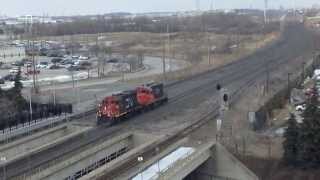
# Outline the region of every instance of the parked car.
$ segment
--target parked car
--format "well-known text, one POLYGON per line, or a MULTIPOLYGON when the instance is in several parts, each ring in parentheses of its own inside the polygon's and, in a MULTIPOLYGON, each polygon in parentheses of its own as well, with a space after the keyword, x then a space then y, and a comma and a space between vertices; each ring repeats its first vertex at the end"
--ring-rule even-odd
POLYGON ((55 51, 50 51, 52 52, 48 52, 47 55, 49 57, 63 57, 64 56, 61 52, 55 51))
POLYGON ((90 58, 86 56, 81 56, 80 55, 79 60, 89 60, 90 58))
POLYGON ((53 58, 51 61, 53 64, 60 63, 64 60, 61 58, 53 58))
POLYGON ((60 62, 62 66, 63 65, 65 65, 72 64, 70 65, 74 64, 73 60, 71 59, 66 59, 60 62))
POLYGON ((5 84, 5 80, 0 76, 0 84, 5 84))
POLYGON ((43 68, 47 68, 49 64, 48 62, 40 62, 37 66, 36 64, 36 68, 40 69, 43 68))
MULTIPOLYGON (((4 81, 14 81, 16 76, 15 74, 9 74, 5 76, 2 78, 4 81)), ((28 78, 23 76, 21 76, 21 80, 23 81, 28 80, 28 78)))
POLYGON ((11 74, 17 74, 20 70, 20 68, 19 67, 15 67, 9 70, 10 75, 11 74))
POLYGON ((120 61, 118 59, 115 58, 107 60, 107 63, 118 63, 120 61))
POLYGON ((27 69, 26 73, 25 71, 25 75, 39 74, 40 74, 40 71, 41 70, 37 69, 34 71, 31 67, 30 69, 27 69))
POLYGON ((32 67, 33 65, 33 63, 31 62, 27 62, 26 65, 28 67, 32 67))
POLYGON ((306 108, 306 104, 304 104, 296 106, 296 111, 302 112, 305 111, 306 108))
POLYGON ((5 76, 2 78, 6 81, 14 81, 15 77, 15 75, 13 74, 9 74, 5 76))
POLYGON ((44 48, 41 48, 39 54, 41 56, 47 56, 48 54, 48 49, 44 48))
POLYGON ((7 70, 12 68, 13 67, 9 64, 3 64, 0 68, 1 69, 6 69, 7 70))
POLYGON ((79 63, 80 66, 91 66, 92 65, 91 62, 84 60, 80 60, 79 63))
POLYGON ((78 65, 71 65, 66 68, 68 71, 80 71, 81 69, 82 68, 78 65))
POLYGON ((58 65, 56 64, 49 64, 47 67, 47 69, 52 69, 50 70, 62 68, 58 65))
POLYGON ((13 66, 24 66, 24 62, 20 61, 16 61, 10 64, 13 66))
POLYGON ((24 58, 20 61, 24 63, 32 62, 32 60, 27 58, 24 58))

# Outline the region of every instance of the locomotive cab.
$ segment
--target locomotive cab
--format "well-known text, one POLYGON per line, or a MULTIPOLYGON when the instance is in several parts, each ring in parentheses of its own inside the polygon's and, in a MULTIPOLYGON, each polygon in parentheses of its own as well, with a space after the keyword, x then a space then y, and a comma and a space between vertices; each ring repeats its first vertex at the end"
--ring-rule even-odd
POLYGON ((162 83, 153 83, 141 86, 133 90, 126 91, 106 97, 101 103, 98 107, 97 116, 97 125, 104 123, 111 125, 120 120, 126 119, 136 114, 143 112, 144 110, 148 110, 153 108, 166 102, 168 99, 167 95, 164 91, 164 87, 162 83))
POLYGON ((151 83, 137 88, 137 97, 139 104, 141 104, 143 106, 148 106, 158 101, 162 101, 162 100, 166 101, 167 99, 167 95, 164 93, 163 88, 164 88, 162 83, 151 83))
POLYGON ((136 94, 135 91, 126 91, 121 93, 110 96, 105 98, 99 106, 98 109, 98 125, 102 122, 106 122, 106 121, 112 124, 113 122, 118 120, 124 115, 133 111, 137 106, 136 94))
POLYGON ((120 108, 119 101, 118 101, 116 96, 109 96, 104 99, 100 105, 99 103, 98 112, 98 124, 105 122, 112 121, 112 119, 118 117, 120 114, 120 108))
POLYGON ((155 99, 155 97, 152 91, 153 90, 147 87, 140 87, 138 88, 137 89, 137 99, 139 104, 143 106, 148 106, 148 105, 153 103, 155 99))

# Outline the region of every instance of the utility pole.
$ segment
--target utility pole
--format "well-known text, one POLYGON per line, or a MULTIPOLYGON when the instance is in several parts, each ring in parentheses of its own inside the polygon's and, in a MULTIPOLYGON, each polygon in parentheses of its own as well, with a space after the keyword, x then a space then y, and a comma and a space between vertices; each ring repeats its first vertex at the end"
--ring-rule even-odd
POLYGON ((269 93, 269 89, 270 77, 269 62, 266 60, 265 59, 266 63, 266 93, 268 94, 269 93))
POLYGON ((36 76, 37 70, 36 72, 35 57, 35 49, 34 40, 33 38, 32 45, 33 43, 32 48, 32 69, 33 69, 32 73, 33 77, 32 75, 33 79, 33 88, 34 92, 37 92, 36 88, 37 89, 36 85, 37 87, 36 80, 36 76))
POLYGON ((291 73, 288 73, 287 84, 288 88, 287 86, 288 92, 287 91, 288 98, 288 104, 290 104, 290 79, 291 73))
POLYGON ((264 10, 264 22, 266 26, 268 20, 267 19, 267 14, 268 4, 268 0, 264 0, 265 5, 264 10))
POLYGON ((207 22, 206 24, 206 32, 207 36, 208 40, 207 38, 208 42, 208 64, 211 65, 211 47, 212 49, 211 43, 209 30, 209 26, 207 22))
POLYGON ((293 13, 295 17, 296 15, 296 0, 292 0, 293 6, 293 10, 294 12, 293 13))
MULTIPOLYGON (((166 81, 167 77, 166 76, 166 42, 164 39, 162 42, 162 65, 163 75, 162 73, 163 77, 163 82, 166 81)), ((160 37, 161 35, 163 33, 160 33, 160 37)), ((164 28, 163 31, 165 31, 164 28)), ((161 38, 162 40, 162 37, 161 38)))
POLYGON ((211 0, 210 9, 211 12, 213 12, 213 8, 214 4, 213 0, 211 0))
POLYGON ((163 40, 162 56, 163 70, 163 81, 166 81, 166 60, 165 55, 166 57, 165 46, 165 40, 163 40))
MULTIPOLYGON (((36 70, 35 53, 36 53, 35 50, 35 36, 34 32, 35 34, 33 27, 33 21, 31 16, 31 20, 29 30, 31 36, 32 42, 32 48, 31 52, 32 62, 32 70, 31 74, 32 72, 33 88, 34 92, 37 93, 37 88, 36 77, 37 79, 36 75, 37 71, 36 70)), ((29 49, 30 51, 30 48, 29 49)))
POLYGON ((171 68, 171 64, 172 66, 171 61, 170 53, 171 51, 171 44, 170 33, 169 24, 167 24, 167 29, 168 43, 168 53, 167 54, 169 55, 167 55, 169 62, 169 71, 170 73, 172 69, 171 68))
POLYGON ((33 120, 33 114, 32 101, 32 89, 30 89, 29 105, 30 117, 30 122, 34 121, 33 120))
POLYGON ((200 0, 196 0, 196 11, 199 12, 200 10, 200 0))
POLYGON ((4 156, 0 158, 0 161, 3 166, 3 179, 6 180, 7 179, 6 176, 6 164, 7 158, 4 156))
POLYGON ((303 62, 302 65, 302 78, 301 82, 303 83, 305 78, 305 68, 306 62, 303 62))
POLYGON ((55 81, 52 81, 53 85, 53 101, 55 107, 56 104, 56 85, 55 81))

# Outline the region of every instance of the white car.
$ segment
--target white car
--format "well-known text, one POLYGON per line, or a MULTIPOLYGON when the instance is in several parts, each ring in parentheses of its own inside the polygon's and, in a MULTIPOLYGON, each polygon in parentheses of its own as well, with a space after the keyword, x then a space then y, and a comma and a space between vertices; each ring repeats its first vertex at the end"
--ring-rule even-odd
POLYGON ((302 104, 304 105, 300 105, 296 106, 296 111, 302 112, 306 110, 306 104, 302 104))
POLYGON ((84 56, 80 56, 79 59, 80 60, 89 60, 89 57, 84 56))
POLYGON ((46 62, 40 62, 40 63, 36 65, 36 68, 40 69, 41 67, 41 69, 48 68, 48 65, 50 65, 46 62))
POLYGON ((11 74, 17 74, 19 72, 19 68, 16 67, 9 70, 10 75, 11 74))

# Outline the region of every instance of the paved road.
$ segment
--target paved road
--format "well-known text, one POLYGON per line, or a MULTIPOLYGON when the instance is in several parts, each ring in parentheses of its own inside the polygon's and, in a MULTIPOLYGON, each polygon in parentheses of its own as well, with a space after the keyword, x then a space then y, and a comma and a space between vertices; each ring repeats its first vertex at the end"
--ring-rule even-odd
MULTIPOLYGON (((236 91, 245 86, 256 81, 260 81, 265 78, 266 60, 269 64, 270 72, 277 71, 283 71, 280 67, 284 67, 291 63, 291 61, 302 54, 311 53, 313 43, 311 34, 304 29, 302 25, 291 25, 284 33, 284 37, 271 46, 261 50, 254 54, 241 60, 226 66, 179 83, 174 84, 168 87, 168 92, 172 100, 167 105, 135 118, 115 127, 124 130, 129 127, 137 127, 145 129, 149 129, 157 131, 158 127, 154 124, 161 124, 162 127, 167 127, 167 131, 171 130, 174 131, 174 125, 178 126, 181 122, 176 118, 185 114, 191 109, 194 113, 198 106, 209 98, 213 96, 217 99, 218 95, 215 87, 218 82, 223 84, 228 87, 231 91, 236 91)), ((100 127, 92 131, 90 131, 85 135, 73 140, 72 143, 68 142, 62 145, 41 152, 35 155, 30 156, 31 162, 26 158, 13 164, 6 165, 7 177, 9 177, 20 174, 29 170, 29 165, 32 167, 39 167, 44 163, 82 146, 93 139, 109 134, 114 130, 114 127, 107 129, 100 127)), ((184 118, 183 123, 189 120, 184 118)), ((95 119, 92 115, 91 120, 95 119)), ((162 129, 158 129, 159 133, 162 129)), ((2 178, 2 170, 0 176, 2 178)), ((200 110, 198 113, 201 114, 200 110)))

